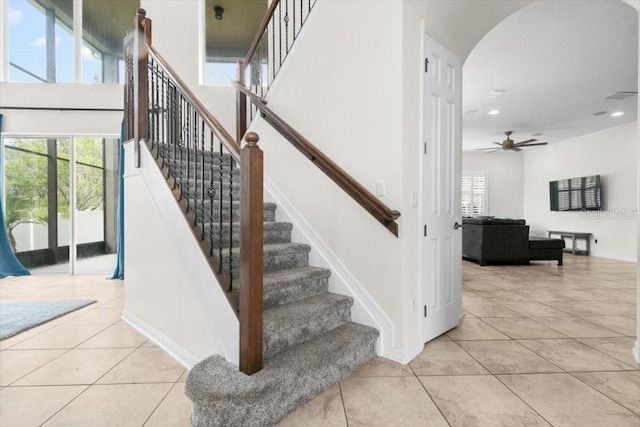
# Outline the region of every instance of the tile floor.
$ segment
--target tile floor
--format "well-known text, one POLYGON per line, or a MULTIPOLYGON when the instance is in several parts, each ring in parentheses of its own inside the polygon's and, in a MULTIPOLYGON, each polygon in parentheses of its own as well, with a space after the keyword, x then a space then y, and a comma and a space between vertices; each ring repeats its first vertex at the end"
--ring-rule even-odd
MULTIPOLYGON (((467 315, 458 327, 426 345, 424 351, 407 366, 378 358, 284 419, 281 426, 581 426, 640 426, 640 369, 631 356, 635 330, 636 264, 589 257, 567 257, 562 268, 549 261, 525 266, 479 266, 463 261, 464 303, 467 315)), ((0 426, 157 426, 172 427, 189 426, 189 403, 184 394, 185 370, 121 320, 123 283, 94 276, 36 276, 1 280, 0 299, 75 298, 98 299, 97 303, 11 338, 0 342, 0 426)))

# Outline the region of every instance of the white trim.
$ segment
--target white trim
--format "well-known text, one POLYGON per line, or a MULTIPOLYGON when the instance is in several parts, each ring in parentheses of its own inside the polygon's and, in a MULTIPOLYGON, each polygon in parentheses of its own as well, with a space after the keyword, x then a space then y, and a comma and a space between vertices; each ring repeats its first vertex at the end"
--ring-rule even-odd
POLYGON ((73 35, 74 43, 73 66, 74 76, 73 81, 78 84, 82 83, 82 53, 83 9, 82 0, 74 0, 73 5, 73 35))
POLYGON ((640 340, 636 340, 635 343, 634 347, 632 350, 634 358, 637 364, 640 364, 640 340))
POLYGON ((8 23, 8 16, 9 10, 8 5, 9 1, 0 1, 0 82, 8 81, 8 38, 9 34, 8 23))
POLYGON ((70 222, 69 233, 69 274, 74 276, 77 262, 77 213, 76 209, 77 203, 76 179, 77 167, 76 161, 75 138, 70 136, 69 141, 69 194, 69 217, 70 222))
POLYGON ((422 352, 424 348, 424 344, 418 341, 415 345, 408 349, 401 350, 397 349, 393 349, 388 355, 384 355, 384 357, 405 365, 409 363, 422 352))
POLYGON ((292 240, 309 244, 312 249, 310 256, 310 264, 329 269, 332 273, 329 280, 329 291, 351 296, 355 300, 352 309, 352 319, 356 322, 376 328, 380 333, 376 348, 376 354, 400 361, 406 358, 402 350, 394 348, 395 338, 395 325, 386 313, 370 295, 365 288, 289 200, 265 173, 264 178, 265 195, 278 205, 276 212, 278 221, 283 220, 293 223, 292 240))
POLYGON ((206 50, 206 0, 198 0, 198 48, 197 52, 198 56, 198 85, 205 85, 206 50))
POLYGON ((192 369, 192 367, 200 361, 200 360, 175 343, 165 335, 147 323, 127 311, 123 311, 122 319, 144 336, 148 337, 151 341, 166 352, 188 370, 192 369))

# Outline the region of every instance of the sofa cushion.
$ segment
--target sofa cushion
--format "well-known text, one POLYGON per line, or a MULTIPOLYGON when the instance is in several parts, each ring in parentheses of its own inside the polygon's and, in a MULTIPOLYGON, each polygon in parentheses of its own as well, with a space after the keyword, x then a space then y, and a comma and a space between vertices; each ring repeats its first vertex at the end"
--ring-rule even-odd
POLYGON ((463 219, 463 224, 489 225, 525 225, 527 220, 521 219, 500 218, 494 217, 474 217, 472 218, 467 218, 463 219))
POLYGON ((529 239, 529 248, 533 250, 552 249, 560 249, 565 248, 565 241, 562 239, 553 239, 540 237, 536 237, 530 236, 529 239))

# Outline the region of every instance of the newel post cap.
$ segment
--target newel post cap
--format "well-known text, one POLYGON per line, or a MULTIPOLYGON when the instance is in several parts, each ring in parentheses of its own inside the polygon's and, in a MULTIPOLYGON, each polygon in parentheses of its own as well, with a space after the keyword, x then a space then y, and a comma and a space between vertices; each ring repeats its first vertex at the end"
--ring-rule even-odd
POLYGON ((248 146, 257 146, 257 144, 259 140, 259 136, 257 133, 253 132, 247 132, 244 138, 247 143, 248 146))

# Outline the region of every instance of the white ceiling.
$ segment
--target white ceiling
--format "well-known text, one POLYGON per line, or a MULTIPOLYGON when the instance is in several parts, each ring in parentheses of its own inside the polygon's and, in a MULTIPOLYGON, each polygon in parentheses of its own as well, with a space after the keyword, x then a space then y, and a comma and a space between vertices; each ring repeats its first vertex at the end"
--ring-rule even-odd
POLYGON ((505 139, 504 131, 513 130, 512 139, 516 141, 535 138, 545 142, 554 143, 637 120, 638 95, 624 100, 606 100, 602 98, 617 92, 636 92, 638 87, 638 18, 636 9, 621 1, 575 1, 538 1, 514 13, 491 30, 476 46, 465 61, 463 69, 463 150, 491 147, 493 141, 500 142, 505 139), (624 111, 624 116, 592 115, 601 111, 624 111), (493 99, 486 96, 494 90, 507 90, 501 97, 493 99), (497 115, 487 115, 493 108, 501 112, 497 115), (542 136, 531 136, 540 132, 542 136))

